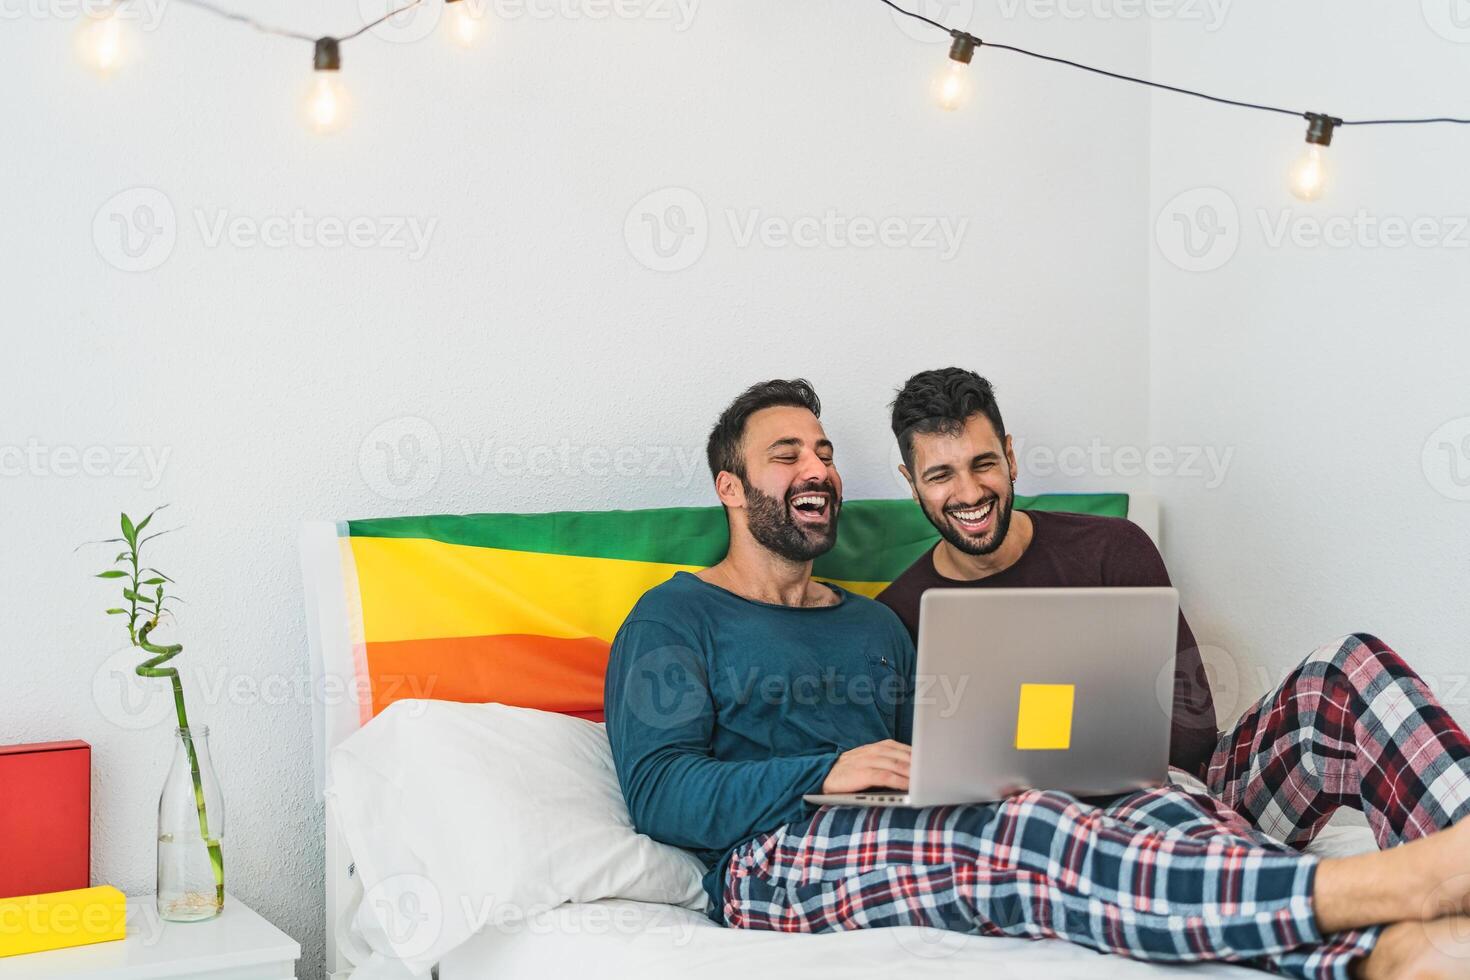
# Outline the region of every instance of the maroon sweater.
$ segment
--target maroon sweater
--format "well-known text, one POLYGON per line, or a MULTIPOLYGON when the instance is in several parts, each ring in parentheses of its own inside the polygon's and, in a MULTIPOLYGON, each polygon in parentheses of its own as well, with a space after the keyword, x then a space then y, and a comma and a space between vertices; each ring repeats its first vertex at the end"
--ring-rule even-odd
MULTIPOLYGON (((1127 519, 1051 512, 1025 511, 1033 522, 1034 537, 1020 559, 1012 566, 987 578, 966 581, 944 578, 935 569, 931 547, 879 595, 877 599, 895 611, 917 643, 920 597, 926 589, 940 587, 1012 588, 1033 587, 1170 586, 1170 580, 1161 555, 1145 532, 1127 519)), ((1194 636, 1181 611, 1179 619, 1170 764, 1202 776, 1218 738, 1213 700, 1194 636)))

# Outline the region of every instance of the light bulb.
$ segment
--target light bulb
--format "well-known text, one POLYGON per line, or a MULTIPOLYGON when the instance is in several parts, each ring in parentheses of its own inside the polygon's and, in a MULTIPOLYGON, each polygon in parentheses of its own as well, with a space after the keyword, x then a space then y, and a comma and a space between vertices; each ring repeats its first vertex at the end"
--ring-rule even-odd
POLYGON ((1289 178, 1289 184, 1292 195, 1304 201, 1315 201, 1320 197, 1326 186, 1329 171, 1323 147, 1310 143, 1306 149, 1291 167, 1289 178))
POLYGON ((305 102, 305 109, 308 126, 316 133, 325 134, 340 130, 345 124, 349 106, 345 87, 342 83, 339 71, 316 71, 313 76, 305 102))
POLYGON ((458 46, 467 48, 473 46, 480 35, 483 26, 481 12, 476 5, 479 0, 451 0, 445 4, 445 26, 449 39, 458 46))
POLYGON ((980 43, 979 39, 960 31, 953 31, 953 41, 948 60, 935 74, 931 83, 931 94, 941 108, 952 111, 963 108, 969 101, 973 91, 973 84, 969 72, 969 66, 975 47, 980 43))
POLYGON ((1331 143, 1335 127, 1342 124, 1342 120, 1325 114, 1308 112, 1305 116, 1309 123, 1306 138, 1306 148, 1289 170, 1289 189, 1294 196, 1303 201, 1315 201, 1323 194, 1329 181, 1330 171, 1326 149, 1331 143))
POLYGON ((967 66, 958 62, 951 61, 937 72, 933 80, 932 93, 937 104, 943 109, 953 111, 964 107, 972 96, 973 87, 967 66))
POLYGON ((316 41, 313 75, 303 105, 306 123, 313 132, 324 134, 340 130, 346 123, 351 103, 341 79, 338 42, 329 36, 316 41))
POLYGON ((111 9, 100 15, 86 18, 78 28, 76 36, 76 47, 78 55, 82 62, 98 74, 105 76, 111 74, 122 63, 125 52, 125 42, 123 24, 111 9))

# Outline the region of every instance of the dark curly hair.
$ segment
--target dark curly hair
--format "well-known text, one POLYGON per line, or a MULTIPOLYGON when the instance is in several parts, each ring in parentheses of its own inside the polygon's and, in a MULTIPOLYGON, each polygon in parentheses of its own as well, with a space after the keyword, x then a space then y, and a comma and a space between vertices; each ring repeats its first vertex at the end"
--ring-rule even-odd
POLYGON ((741 445, 747 421, 752 414, 766 408, 787 406, 807 409, 820 418, 822 404, 808 380, 799 378, 791 380, 771 380, 758 383, 745 390, 722 412, 709 436, 707 444, 707 457, 712 476, 717 478, 720 471, 727 471, 745 481, 746 469, 741 445))
POLYGON ((891 426, 905 465, 912 470, 914 434, 954 434, 960 431, 968 419, 980 413, 990 421, 998 437, 1003 439, 1006 431, 991 383, 974 372, 954 367, 919 372, 910 377, 899 391, 891 405, 891 426))

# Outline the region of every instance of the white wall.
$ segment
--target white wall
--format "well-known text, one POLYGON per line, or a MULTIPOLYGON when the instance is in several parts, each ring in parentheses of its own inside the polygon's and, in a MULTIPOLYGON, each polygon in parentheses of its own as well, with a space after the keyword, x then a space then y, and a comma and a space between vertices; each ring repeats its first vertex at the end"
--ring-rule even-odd
MULTIPOLYGON (((1151 255, 1152 434, 1161 443, 1189 442, 1235 452, 1226 480, 1212 491, 1197 482, 1162 479, 1165 551, 1202 643, 1211 645, 1226 688, 1235 677, 1237 711, 1312 647, 1344 632, 1369 631, 1384 637, 1429 678, 1459 718, 1470 721, 1465 654, 1470 625, 1465 586, 1470 561, 1470 331, 1466 331, 1470 294, 1470 205, 1463 176, 1470 130, 1453 127, 1347 128, 1333 140, 1337 184, 1316 204, 1301 204, 1285 192, 1286 165, 1303 147, 1304 122, 1160 96, 1152 108, 1151 213, 1163 223, 1151 255), (1181 252, 1180 220, 1194 228, 1198 257, 1181 252), (1207 250, 1203 224, 1212 206, 1221 232, 1207 250), (1391 247, 1415 219, 1423 243, 1391 247), (1318 227, 1343 244, 1312 243, 1318 227)), ((1464 67, 1470 32, 1453 27, 1450 0, 1373 7, 1325 3, 1235 4, 1215 33, 1177 20, 1156 22, 1152 58, 1154 76, 1230 95, 1344 116, 1465 115, 1464 67)))
MULTIPOLYGON (((1271 245, 1281 215, 1435 219, 1438 236, 1462 241, 1464 133, 1453 130, 1344 131, 1337 140, 1338 186, 1310 209, 1284 195, 1283 169, 1300 147, 1302 124, 1140 92, 991 51, 976 58, 977 102, 956 117, 930 109, 923 90, 944 44, 915 41, 875 2, 697 4, 692 20, 509 17, 468 54, 409 30, 348 45, 343 66, 356 101, 354 127, 330 142, 307 137, 293 114, 310 51, 169 7, 128 70, 102 84, 70 60, 66 8, 29 6, 0 33, 0 74, 7 86, 0 424, 5 559, 0 564, 0 622, 6 623, 0 742, 82 737, 95 745, 94 877, 136 892, 151 888, 153 803, 168 757, 167 701, 119 699, 117 625, 101 615, 108 590, 85 577, 111 552, 70 553, 74 543, 108 534, 117 511, 172 501, 171 522, 187 525, 155 552, 189 601, 180 618, 196 722, 211 724, 230 809, 227 849, 231 889, 307 944, 306 978, 321 966, 320 812, 310 793, 310 706, 296 689, 307 671, 294 536, 302 518, 697 503, 710 499, 698 459, 711 416, 747 381, 803 373, 819 384, 852 496, 896 496, 883 409, 894 385, 920 367, 964 363, 996 379, 1011 427, 1024 437, 1025 490, 1153 487, 1164 499, 1167 557, 1233 709, 1321 639, 1356 628, 1381 632, 1447 692, 1463 681, 1467 507, 1454 474, 1470 474, 1464 427, 1431 434, 1470 413, 1465 248, 1271 245), (821 218, 829 209, 846 218, 968 221, 957 249, 741 246, 731 220, 821 218), (216 221, 243 219, 243 232, 295 215, 431 227, 427 250, 210 244, 216 221), (700 258, 676 272, 651 272, 642 216, 682 200, 664 188, 692 190, 709 240, 700 258), (1219 189, 1236 212, 1234 253, 1205 252, 1195 273, 1168 233, 1222 200, 1197 188, 1219 189), (143 203, 172 231, 126 272, 113 219, 143 203), (105 446, 104 475, 77 474, 65 451, 105 446), (1168 475, 1147 481, 1120 452, 1152 450, 1168 475), (381 454, 418 436, 424 465, 381 454)), ((1456 109, 1465 49, 1434 32, 1424 11, 1217 4, 1224 17, 1141 20, 981 3, 971 23, 987 37, 1221 91, 1350 116, 1456 109)), ((278 1, 258 13, 309 31, 339 30, 362 14, 341 1, 316 17, 278 1)))
MULTIPOLYGON (((913 40, 876 1, 700 3, 686 31, 660 19, 510 18, 468 54, 441 42, 362 39, 343 49, 356 124, 334 141, 307 137, 294 114, 311 50, 169 6, 132 67, 102 84, 68 57, 73 22, 58 8, 29 6, 0 32, 4 111, 0 411, 3 658, 0 743, 80 737, 94 745, 94 878, 138 893, 152 888, 154 803, 170 751, 168 722, 152 702, 121 702, 115 671, 127 658, 104 584, 88 578, 113 552, 71 553, 76 542, 109 535, 118 513, 172 501, 168 524, 183 524, 153 555, 188 599, 172 637, 185 643, 195 723, 210 725, 230 811, 226 845, 230 889, 306 944, 304 977, 317 977, 322 956, 320 810, 311 795, 310 704, 296 689, 308 671, 294 540, 302 519, 410 513, 620 507, 709 502, 699 454, 712 416, 749 381, 804 373, 818 384, 851 496, 897 496, 884 410, 893 388, 914 370, 956 362, 997 380, 1012 427, 1045 449, 1148 444, 1148 102, 1009 55, 976 59, 981 92, 965 114, 932 109, 924 89, 945 45, 913 40), (959 249, 738 246, 726 213, 793 220, 832 211, 846 217, 968 221, 959 249), (312 219, 434 222, 428 249, 273 247, 212 240, 217 221, 243 219, 242 234, 299 211, 312 219), (692 189, 708 217, 705 253, 681 272, 650 272, 644 240, 624 236, 630 209, 647 194, 672 186, 692 189), (378 446, 418 435, 426 464, 396 486, 378 446), (148 220, 175 237, 133 240, 148 271, 129 272, 114 218, 148 220), (105 475, 78 474, 65 449, 107 448, 105 475), (166 462, 155 482, 115 450, 129 446, 166 462), (666 450, 697 466, 664 471, 666 450), (599 453, 622 450, 624 475, 599 453)), ((1147 28, 1137 22, 1052 23, 1016 16, 1005 23, 1007 38, 1139 72, 1147 67, 1147 28)), ((313 9, 274 0, 249 5, 260 16, 313 32, 342 29, 362 17, 350 1, 313 9)), ((1057 473, 1025 480, 1031 490, 1141 486, 1138 479, 1057 473)), ((1177 561, 1200 593, 1200 569, 1177 561)))

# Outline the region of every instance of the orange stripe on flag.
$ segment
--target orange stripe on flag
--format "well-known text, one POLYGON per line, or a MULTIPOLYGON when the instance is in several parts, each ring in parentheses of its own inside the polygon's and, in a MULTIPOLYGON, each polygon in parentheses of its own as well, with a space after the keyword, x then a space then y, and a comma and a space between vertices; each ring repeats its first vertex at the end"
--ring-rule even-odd
POLYGON ((561 638, 536 635, 508 634, 484 636, 369 642, 366 651, 374 716, 397 699, 424 698, 478 703, 491 701, 601 720, 604 678, 611 644, 597 637, 561 638))

